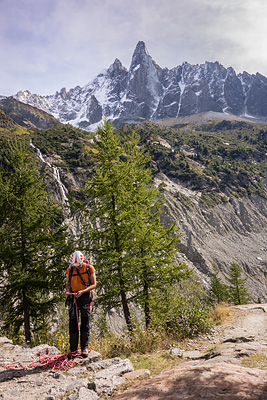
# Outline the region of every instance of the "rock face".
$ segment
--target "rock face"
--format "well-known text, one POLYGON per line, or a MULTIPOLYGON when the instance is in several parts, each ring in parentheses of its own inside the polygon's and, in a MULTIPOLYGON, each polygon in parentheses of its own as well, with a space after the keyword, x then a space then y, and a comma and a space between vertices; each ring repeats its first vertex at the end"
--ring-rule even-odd
POLYGON ((267 299, 267 287, 266 274, 267 268, 266 246, 265 242, 267 237, 267 200, 256 195, 239 198, 233 198, 227 203, 208 208, 200 205, 198 200, 200 193, 193 191, 179 183, 169 179, 163 174, 159 174, 155 180, 156 184, 164 182, 165 186, 167 206, 162 217, 168 226, 175 219, 182 233, 180 249, 180 258, 195 269, 204 283, 208 284, 210 275, 213 271, 212 265, 216 264, 221 272, 221 278, 225 277, 229 267, 234 261, 243 269, 244 277, 248 278, 246 284, 255 302, 260 298, 264 303, 267 299), (177 198, 176 193, 180 193, 192 203, 183 205, 177 198))
POLYGON ((217 364, 215 370, 215 366, 205 365, 200 365, 188 367, 182 367, 178 369, 167 371, 159 376, 152 378, 147 384, 126 392, 113 398, 115 400, 140 400, 144 399, 155 400, 160 400, 164 399, 173 400, 198 400, 203 399, 216 400, 220 399, 225 400, 238 400, 242 399, 251 400, 262 400, 267 398, 267 376, 266 371, 257 370, 256 372, 249 369, 227 364, 217 364))
POLYGON ((30 128, 47 129, 59 123, 53 116, 39 109, 27 104, 18 101, 12 97, 8 97, 6 98, 0 99, 0 106, 4 112, 8 115, 18 124, 26 128, 30 128))
POLYGON ((77 127, 88 130, 94 130, 105 114, 112 119, 115 127, 128 123, 148 119, 156 121, 166 118, 180 117, 208 111, 221 112, 238 116, 251 117, 265 120, 267 116, 267 78, 258 73, 251 75, 246 72, 238 75, 231 67, 226 68, 218 62, 208 62, 198 65, 192 65, 186 62, 179 66, 169 69, 159 67, 149 54, 144 42, 140 41, 137 45, 132 57, 131 65, 128 71, 117 58, 109 68, 104 70, 94 79, 83 87, 78 86, 68 91, 64 88, 52 95, 42 96, 26 91, 17 93, 14 97, 18 100, 46 111, 64 123, 70 123, 77 127))

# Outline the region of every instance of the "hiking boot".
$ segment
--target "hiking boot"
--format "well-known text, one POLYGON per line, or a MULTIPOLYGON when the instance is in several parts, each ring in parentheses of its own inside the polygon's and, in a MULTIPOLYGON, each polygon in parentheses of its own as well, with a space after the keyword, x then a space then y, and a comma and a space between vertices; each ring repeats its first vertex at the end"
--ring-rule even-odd
POLYGON ((74 359, 77 355, 77 351, 73 352, 68 353, 67 358, 70 359, 74 359))
POLYGON ((82 349, 81 355, 83 358, 87 358, 88 356, 88 348, 84 348, 86 349, 82 349))

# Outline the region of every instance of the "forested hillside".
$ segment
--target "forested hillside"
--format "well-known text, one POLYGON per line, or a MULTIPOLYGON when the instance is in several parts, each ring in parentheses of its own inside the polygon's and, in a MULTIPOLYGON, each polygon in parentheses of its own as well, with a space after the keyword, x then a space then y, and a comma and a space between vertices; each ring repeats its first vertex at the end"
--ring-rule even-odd
MULTIPOLYGON (((246 279, 248 287, 254 301, 266 298, 265 271, 266 261, 264 239, 266 232, 267 205, 265 183, 266 178, 267 128, 264 124, 254 124, 239 120, 222 119, 203 122, 184 122, 174 121, 172 127, 147 121, 136 125, 126 125, 114 131, 115 136, 124 144, 130 143, 133 131, 139 136, 138 148, 151 156, 146 165, 152 172, 151 178, 166 200, 162 210, 161 219, 167 228, 175 223, 182 233, 181 241, 177 248, 180 252, 178 256, 179 262, 184 262, 195 271, 206 291, 209 287, 210 278, 214 273, 213 265, 217 268, 221 279, 225 281, 230 265, 237 263, 246 279)), ((5 167, 6 161, 3 154, 9 145, 10 139, 16 138, 18 142, 23 143, 38 163, 40 172, 46 183, 49 197, 57 201, 65 201, 62 197, 62 184, 71 202, 71 208, 64 206, 61 217, 72 238, 79 236, 82 227, 76 222, 77 206, 73 209, 73 200, 83 202, 86 197, 84 188, 97 170, 95 161, 93 139, 96 133, 83 131, 70 125, 58 124, 48 129, 22 128, 2 112, 0 159, 5 167)), ((120 160, 127 159, 122 151, 120 160)))

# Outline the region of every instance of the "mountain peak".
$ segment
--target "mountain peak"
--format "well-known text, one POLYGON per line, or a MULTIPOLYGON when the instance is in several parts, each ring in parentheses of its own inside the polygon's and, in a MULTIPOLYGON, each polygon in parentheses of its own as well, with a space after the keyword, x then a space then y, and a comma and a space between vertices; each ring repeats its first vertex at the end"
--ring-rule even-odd
POLYGON ((117 58, 116 58, 114 62, 110 66, 108 69, 108 73, 109 73, 111 78, 113 78, 122 74, 126 73, 126 68, 123 66, 121 61, 117 58))
POLYGON ((155 63, 149 53, 144 42, 143 41, 139 41, 137 44, 137 45, 133 54, 130 69, 131 70, 135 69, 138 65, 142 65, 147 64, 152 62, 154 65, 155 63))
POLYGON ((144 53, 149 56, 149 54, 144 41, 139 41, 136 46, 134 53, 134 54, 137 53, 139 54, 142 53, 140 54, 144 53))
POLYGON ((117 57, 114 62, 111 66, 112 69, 115 70, 125 69, 125 67, 123 67, 122 63, 117 57))

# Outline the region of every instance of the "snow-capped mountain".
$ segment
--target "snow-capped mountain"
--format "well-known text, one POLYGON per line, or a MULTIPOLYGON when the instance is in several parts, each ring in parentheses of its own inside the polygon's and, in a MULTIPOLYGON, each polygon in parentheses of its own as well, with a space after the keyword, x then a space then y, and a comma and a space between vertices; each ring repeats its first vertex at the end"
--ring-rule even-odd
POLYGON ((105 115, 112 120, 115 126, 147 119, 156 121, 166 118, 185 116, 207 111, 222 112, 239 116, 267 120, 267 78, 259 73, 251 75, 246 72, 237 75, 232 67, 226 68, 217 62, 208 62, 198 65, 191 65, 186 62, 179 66, 169 69, 159 67, 149 54, 144 42, 140 41, 137 45, 128 71, 117 58, 110 67, 104 70, 94 79, 83 87, 78 86, 68 91, 64 88, 52 95, 44 96, 33 94, 28 91, 20 92, 13 96, 20 101, 39 108, 51 114, 62 122, 72 124, 77 127, 87 130, 94 130, 105 115))

